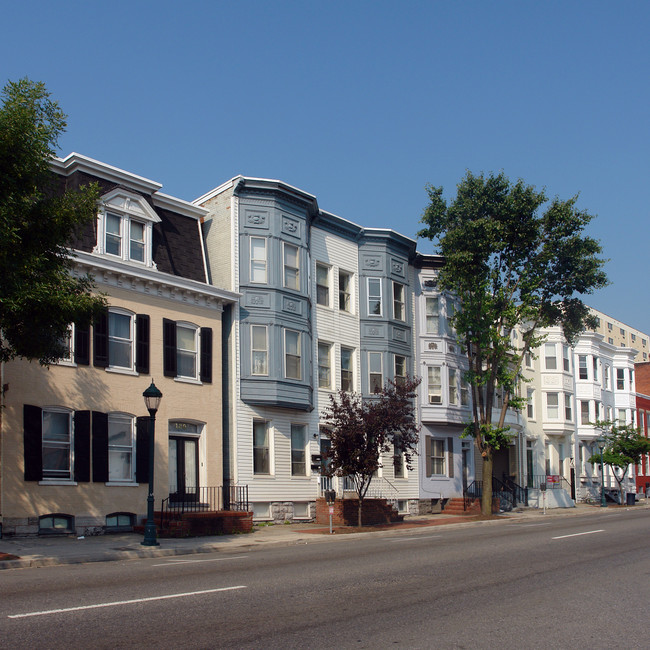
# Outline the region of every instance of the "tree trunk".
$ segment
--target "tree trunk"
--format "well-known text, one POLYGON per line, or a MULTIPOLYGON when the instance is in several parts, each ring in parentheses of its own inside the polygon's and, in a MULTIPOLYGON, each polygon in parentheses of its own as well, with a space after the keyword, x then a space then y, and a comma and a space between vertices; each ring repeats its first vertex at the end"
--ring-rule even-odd
POLYGON ((483 457, 482 476, 483 486, 481 504, 481 510, 483 515, 492 515, 492 486, 493 464, 493 460, 491 455, 488 451, 483 457))
POLYGON ((362 514, 363 500, 360 495, 358 501, 358 528, 362 527, 362 514))

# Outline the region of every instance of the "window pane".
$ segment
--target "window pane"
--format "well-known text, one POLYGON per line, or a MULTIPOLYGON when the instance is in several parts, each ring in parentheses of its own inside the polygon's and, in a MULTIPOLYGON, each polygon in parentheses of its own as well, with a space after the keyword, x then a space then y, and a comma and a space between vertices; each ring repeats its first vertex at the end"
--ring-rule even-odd
POLYGON ((251 281, 258 283, 266 283, 266 240, 262 238, 251 238, 251 281))
POLYGON ((291 471, 292 475, 305 476, 306 474, 305 427, 301 425, 291 425, 291 471))
POLYGON ((110 312, 109 315, 109 336, 125 339, 131 339, 131 317, 126 315, 110 312))
POLYGON ((350 275, 344 272, 339 272, 339 309, 343 311, 350 312, 350 275))
POLYGON ((117 215, 110 213, 106 213, 106 252, 114 255, 121 256, 121 218, 117 215))
POLYGON ((284 246, 284 283, 285 287, 297 290, 299 289, 299 273, 298 248, 292 245, 286 244, 284 246))
POLYGON ((138 222, 131 221, 130 231, 131 229, 130 240, 130 259, 143 262, 144 260, 144 231, 145 233, 144 225, 138 222))
POLYGON ((439 302, 438 298, 426 298, 426 331, 430 334, 439 334, 439 302))
POLYGON ((63 442, 69 442, 70 436, 70 413, 52 412, 43 411, 43 440, 63 442))

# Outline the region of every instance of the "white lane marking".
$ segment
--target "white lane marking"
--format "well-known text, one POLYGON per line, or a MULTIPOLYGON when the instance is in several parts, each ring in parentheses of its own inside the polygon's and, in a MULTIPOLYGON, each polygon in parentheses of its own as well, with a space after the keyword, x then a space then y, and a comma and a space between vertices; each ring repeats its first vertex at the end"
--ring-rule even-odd
POLYGON ((228 561, 228 560, 241 559, 246 559, 248 556, 235 556, 231 557, 224 558, 202 559, 169 559, 166 563, 151 565, 155 567, 177 565, 193 563, 228 561))
POLYGON ((513 525, 517 525, 519 527, 535 527, 546 526, 550 525, 550 521, 549 523, 525 524, 514 524, 513 522, 513 525))
POLYGON ((578 536, 587 535, 602 532, 604 532, 604 529, 599 529, 597 530, 596 530, 566 535, 554 537, 551 539, 561 539, 578 536))
POLYGON ((8 618, 14 619, 77 611, 101 608, 132 604, 153 601, 193 596, 226 591, 243 589, 247 586, 232 586, 234 587, 218 588, 199 591, 165 595, 156 597, 151 597, 122 601, 117 601, 113 602, 59 609, 39 611, 13 615, 8 615, 8 618))
POLYGON ((407 538, 392 539, 388 541, 393 542, 399 542, 416 540, 440 538, 442 536, 438 535, 433 536, 431 535, 425 535, 423 536, 407 538))

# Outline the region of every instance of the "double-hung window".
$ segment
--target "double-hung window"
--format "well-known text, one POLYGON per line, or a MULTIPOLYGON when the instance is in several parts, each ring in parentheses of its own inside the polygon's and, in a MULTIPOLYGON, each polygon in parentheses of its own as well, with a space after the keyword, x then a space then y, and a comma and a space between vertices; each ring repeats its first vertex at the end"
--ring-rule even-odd
POLYGON ((402 321, 406 321, 405 312, 405 289, 404 285, 393 281, 393 316, 395 320, 402 321))
POLYGON ((42 478, 68 480, 72 478, 72 415, 69 411, 54 409, 43 409, 42 414, 42 478))
POLYGON ((441 366, 428 366, 428 400, 429 404, 439 405, 442 404, 442 393, 441 370, 441 366))
POLYGON ((437 439, 430 436, 426 436, 426 454, 427 476, 438 475, 436 476, 441 476, 445 475, 445 439, 437 439))
POLYGON ((134 315, 129 313, 111 310, 109 310, 108 317, 108 345, 109 367, 128 369, 132 369, 134 364, 134 315))
POLYGON ((291 476, 306 476, 306 425, 291 424, 291 476))
POLYGON ((580 400, 580 420, 582 425, 588 425, 590 422, 590 415, 589 400, 580 400))
POLYGON ((351 278, 352 278, 351 274, 341 270, 339 270, 339 310, 351 313, 352 309, 351 290, 351 284, 352 286, 351 278))
POLYGON ((394 382, 398 385, 404 385, 406 378, 406 357, 399 355, 394 355, 394 382))
POLYGON ((301 373, 301 340, 300 333, 296 331, 285 329, 285 378, 300 380, 302 376, 301 373))
POLYGON ((299 251, 298 247, 284 242, 283 247, 283 287, 295 290, 300 290, 299 256, 299 251))
POLYGON ((579 361, 579 379, 584 380, 588 379, 588 375, 587 356, 585 355, 579 355, 578 359, 579 361))
POLYGON ((368 352, 369 380, 369 393, 380 393, 383 388, 383 384, 382 353, 378 352, 368 352))
POLYGON ((545 343, 545 368, 548 370, 553 370, 557 369, 556 345, 553 343, 545 343))
POLYGON ((250 237, 250 283, 267 284, 267 248, 266 239, 262 237, 250 237))
POLYGON ((439 297, 426 297, 426 330, 427 334, 439 334, 440 329, 439 326, 439 297))
POLYGON ((535 416, 534 409, 534 404, 535 390, 528 388, 527 391, 527 417, 532 420, 535 416))
POLYGON ((616 390, 625 390, 625 373, 623 368, 616 368, 616 390))
POLYGON ((570 364, 569 349, 567 345, 563 345, 562 347, 563 353, 563 370, 566 372, 570 372, 570 364))
POLYGON ((254 474, 270 474, 270 458, 269 435, 269 427, 266 421, 257 419, 253 421, 253 468, 254 474))
POLYGON ((556 392, 546 394, 547 402, 547 419, 559 419, 559 396, 557 392, 556 392))
POLYGON ((98 215, 98 235, 94 252, 118 258, 122 260, 153 267, 152 250, 152 241, 153 225, 160 222, 160 218, 151 205, 146 202, 142 196, 117 188, 102 197, 102 203, 98 215))
POLYGON ((321 264, 316 264, 316 284, 317 304, 320 305, 330 307, 330 283, 329 279, 330 275, 330 268, 321 264))
POLYGON ((319 388, 328 390, 332 388, 331 357, 331 351, 332 347, 329 343, 318 342, 318 384, 319 388))
POLYGON ((252 369, 252 374, 265 376, 268 375, 268 350, 267 327, 260 325, 251 325, 252 369))
POLYGON ((198 369, 198 327, 187 324, 177 323, 177 377, 192 379, 198 379, 197 373, 198 369))
POLYGON ((341 347, 341 390, 348 392, 352 392, 354 388, 353 361, 353 350, 349 348, 341 347))
POLYGON ((368 305, 367 312, 369 316, 382 316, 382 296, 381 279, 377 278, 367 278, 367 293, 368 305))
POLYGON ((212 328, 200 328, 193 324, 163 319, 163 376, 176 378, 180 380, 199 381, 207 383, 212 382, 212 328))
POLYGON ((565 420, 570 421, 573 419, 572 412, 572 399, 570 394, 564 394, 565 404, 565 420))
POLYGON ((458 405, 459 390, 458 387, 458 370, 453 368, 449 368, 449 405, 458 405))
POLYGON ((134 478, 134 417, 124 414, 108 414, 108 448, 109 482, 132 482, 134 478))

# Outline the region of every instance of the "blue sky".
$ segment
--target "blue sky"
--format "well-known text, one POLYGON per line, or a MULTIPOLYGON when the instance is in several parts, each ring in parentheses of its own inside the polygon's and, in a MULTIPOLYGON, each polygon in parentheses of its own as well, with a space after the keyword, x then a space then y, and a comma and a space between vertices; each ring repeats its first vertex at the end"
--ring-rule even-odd
MULTIPOLYGON (((389 227, 414 238, 426 201, 425 184, 442 185, 449 197, 466 171, 502 171, 565 199, 579 192, 579 206, 598 216, 588 230, 603 244, 611 286, 587 298, 587 303, 649 334, 650 304, 648 293, 649 206, 650 4, 646 1, 401 1, 167 2, 32 2, 19 3, 6 3, 0 28, 0 82, 25 77, 44 82, 69 116, 68 130, 60 143, 62 156, 73 150, 162 183, 164 192, 190 201, 237 174, 278 178, 317 196, 320 207, 364 226, 389 227)), ((432 253, 432 243, 419 241, 419 250, 432 253)))

